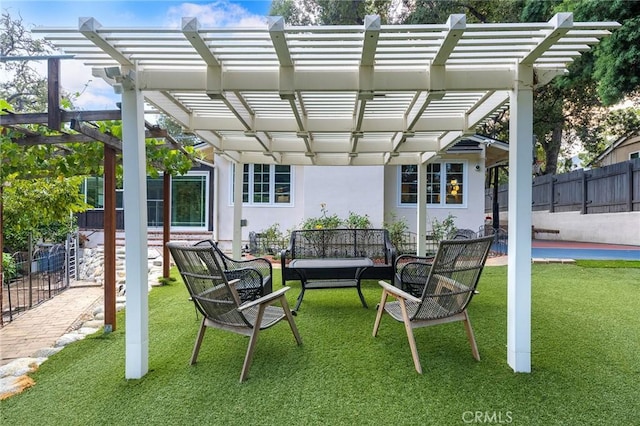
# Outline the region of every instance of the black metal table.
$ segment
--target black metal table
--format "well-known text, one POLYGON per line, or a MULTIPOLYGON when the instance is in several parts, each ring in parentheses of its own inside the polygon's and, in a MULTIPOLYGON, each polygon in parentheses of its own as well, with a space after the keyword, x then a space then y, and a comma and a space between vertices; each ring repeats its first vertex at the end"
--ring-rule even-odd
POLYGON ((329 258, 307 259, 294 259, 289 264, 289 268, 294 269, 300 277, 302 288, 293 311, 297 311, 302 302, 306 290, 317 289, 344 288, 356 288, 362 304, 366 308, 368 307, 361 291, 361 277, 363 272, 368 268, 374 266, 373 261, 369 258, 364 257, 360 258, 329 258))

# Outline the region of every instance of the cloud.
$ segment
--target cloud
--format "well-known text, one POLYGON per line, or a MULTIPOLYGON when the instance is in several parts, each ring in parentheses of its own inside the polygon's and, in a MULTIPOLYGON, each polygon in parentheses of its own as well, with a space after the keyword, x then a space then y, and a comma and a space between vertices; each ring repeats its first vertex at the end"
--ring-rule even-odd
POLYGON ((61 82, 62 90, 73 95, 79 93, 79 97, 73 99, 74 106, 78 109, 85 110, 116 109, 116 102, 120 102, 120 96, 115 94, 112 87, 100 78, 92 76, 90 68, 77 61, 62 61, 60 78, 61 82))
POLYGON ((231 26, 236 27, 262 27, 266 25, 266 17, 253 14, 243 7, 225 0, 219 0, 206 4, 184 3, 180 5, 169 8, 167 14, 168 24, 175 27, 180 25, 181 17, 196 17, 203 26, 210 27, 227 27, 231 26))

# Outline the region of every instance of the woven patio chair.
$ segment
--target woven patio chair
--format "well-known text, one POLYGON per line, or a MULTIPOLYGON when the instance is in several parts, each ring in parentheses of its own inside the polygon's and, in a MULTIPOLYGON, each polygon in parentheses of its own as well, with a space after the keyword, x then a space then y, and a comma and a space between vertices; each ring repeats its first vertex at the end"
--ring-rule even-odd
POLYGON ((387 312, 393 319, 404 323, 416 371, 421 374, 422 370, 412 329, 463 320, 474 358, 479 361, 480 358, 472 328, 468 317, 467 308, 475 293, 480 276, 486 261, 493 238, 490 236, 476 239, 442 241, 426 277, 424 288, 420 297, 412 295, 384 281, 379 282, 383 289, 381 300, 378 308, 373 330, 373 337, 377 335, 383 312, 387 312), (389 296, 393 297, 397 301, 387 302, 389 296))
MULTIPOLYGON (((394 266, 395 273, 394 278, 394 285, 416 297, 420 297, 426 282, 428 274, 435 257, 435 255, 425 256, 421 256, 410 254, 405 254, 397 257, 394 266)), ((475 231, 464 229, 460 229, 450 235, 449 239, 454 240, 460 240, 473 239, 477 238, 475 231)))
POLYGON ((255 300, 263 296, 272 292, 272 265, 270 261, 264 258, 258 258, 237 260, 228 256, 220 249, 215 241, 211 240, 204 240, 194 244, 197 246, 209 246, 213 248, 215 256, 229 281, 236 279, 240 280, 236 286, 241 302, 255 300))
POLYGON ((252 301, 241 302, 235 287, 239 280, 228 281, 211 245, 186 245, 169 241, 167 245, 189 292, 190 298, 203 317, 195 343, 190 363, 194 365, 207 327, 215 328, 251 337, 250 338, 240 377, 240 383, 247 378, 259 332, 273 326, 285 318, 288 322, 298 345, 302 342, 285 296, 290 287, 283 288, 252 301), (281 306, 271 306, 278 302, 281 306))

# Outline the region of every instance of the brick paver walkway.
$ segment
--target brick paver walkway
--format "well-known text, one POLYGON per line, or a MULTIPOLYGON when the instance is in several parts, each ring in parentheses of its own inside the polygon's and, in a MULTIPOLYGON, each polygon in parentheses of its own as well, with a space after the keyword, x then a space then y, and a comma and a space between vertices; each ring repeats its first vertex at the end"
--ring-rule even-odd
POLYGON ((4 365, 18 358, 30 357, 37 351, 44 348, 53 347, 57 339, 78 326, 85 316, 94 306, 98 306, 103 296, 103 288, 96 286, 80 286, 76 284, 53 298, 20 315, 0 329, 0 365, 4 365))

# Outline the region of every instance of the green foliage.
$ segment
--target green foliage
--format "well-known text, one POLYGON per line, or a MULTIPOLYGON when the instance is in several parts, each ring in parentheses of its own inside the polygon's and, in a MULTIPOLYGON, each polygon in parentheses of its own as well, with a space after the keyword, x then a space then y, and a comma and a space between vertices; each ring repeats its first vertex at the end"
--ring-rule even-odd
POLYGON ((518 22, 520 11, 523 6, 523 1, 505 0, 495 0, 491 1, 483 0, 468 0, 463 2, 455 1, 445 1, 417 0, 410 14, 405 23, 410 24, 441 24, 445 23, 451 14, 466 14, 468 23, 518 22))
POLYGON ((13 257, 9 253, 3 252, 2 255, 2 262, 3 280, 3 284, 7 283, 17 275, 17 266, 15 261, 13 257))
POLYGON ((640 61, 640 2, 623 0, 583 0, 579 1, 568 0, 563 3, 564 9, 573 10, 575 20, 596 21, 616 21, 620 23, 621 27, 613 31, 610 37, 605 38, 599 45, 595 47, 593 58, 594 64, 589 69, 593 74, 593 79, 598 82, 597 89, 600 97, 605 105, 612 105, 620 101, 627 95, 640 89, 640 73, 637 68, 640 61))
POLYGON ((291 0, 274 0, 271 4, 270 15, 283 17, 288 25, 362 25, 366 15, 378 14, 383 24, 390 22, 398 22, 405 16, 398 12, 397 4, 389 0, 307 0, 303 1, 291 0))
POLYGON ((457 229, 455 225, 455 218, 452 214, 448 214, 448 215, 444 220, 440 221, 436 218, 433 219, 431 223, 432 227, 432 236, 434 241, 439 242, 448 238, 454 234, 457 229))
POLYGON ((287 247, 288 240, 290 239, 290 232, 285 233, 281 231, 279 223, 275 223, 267 228, 260 231, 259 234, 260 238, 258 242, 258 247, 257 247, 259 254, 277 255, 279 251, 287 247))
POLYGON ((348 217, 343 221, 343 225, 347 228, 352 229, 365 229, 371 227, 371 222, 368 215, 360 215, 350 211, 348 217))
POLYGON ((338 228, 344 223, 336 214, 328 215, 328 211, 325 203, 321 203, 321 217, 313 217, 305 219, 301 225, 301 229, 331 229, 338 228))
POLYGON ((25 250, 30 234, 36 240, 49 240, 58 241, 76 228, 75 213, 83 211, 90 207, 84 202, 84 196, 78 192, 83 177, 66 178, 60 177, 28 180, 18 179, 11 180, 5 185, 3 195, 3 228, 5 244, 14 251, 25 250))
POLYGON ((395 247, 402 247, 405 239, 406 233, 408 230, 408 226, 405 217, 398 218, 396 214, 392 212, 390 221, 383 224, 383 226, 389 233, 391 242, 393 243, 395 247))

